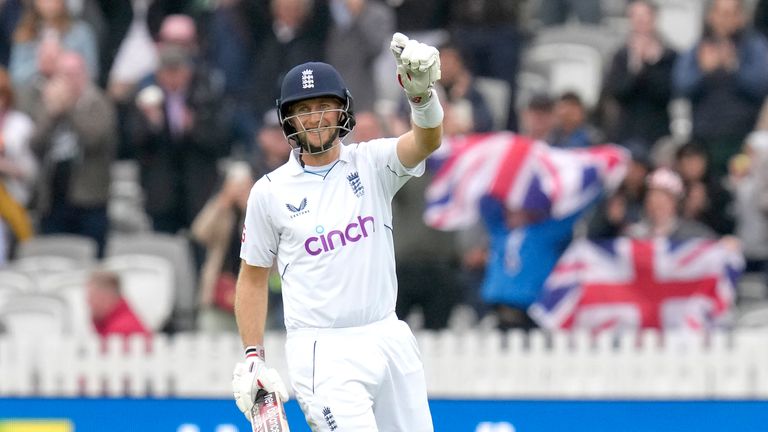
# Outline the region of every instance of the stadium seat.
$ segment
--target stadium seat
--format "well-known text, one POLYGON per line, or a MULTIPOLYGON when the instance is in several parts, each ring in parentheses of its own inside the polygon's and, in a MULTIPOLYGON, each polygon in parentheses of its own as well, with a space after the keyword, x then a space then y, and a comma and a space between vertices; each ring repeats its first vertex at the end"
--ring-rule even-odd
POLYGON ((116 256, 136 254, 154 256, 168 260, 172 264, 174 285, 174 310, 176 319, 174 323, 178 330, 188 330, 193 328, 193 319, 197 304, 196 289, 196 270, 189 240, 182 235, 174 235, 148 232, 136 234, 122 234, 110 236, 107 243, 105 256, 109 258, 116 256))
POLYGON ((534 95, 543 94, 550 95, 550 91, 548 77, 544 72, 537 72, 525 70, 521 70, 517 76, 517 93, 514 108, 518 110, 522 110, 534 95))
POLYGON ((176 280, 173 270, 173 265, 169 260, 162 257, 144 254, 127 254, 107 257, 101 262, 104 269, 116 272, 120 277, 123 294, 143 323, 150 329, 156 331, 162 329, 172 314, 176 293, 176 280))
POLYGON ((10 262, 10 268, 25 273, 36 280, 46 277, 74 271, 84 271, 90 268, 94 263, 90 261, 85 261, 75 258, 52 255, 33 255, 19 258, 10 262))
POLYGON ((51 335, 67 334, 70 330, 70 314, 66 301, 57 295, 41 293, 21 293, 8 298, 0 308, 0 324, 7 333, 14 335, 22 335, 26 338, 34 339, 51 335))
POLYGON ((38 290, 43 293, 55 294, 61 297, 67 302, 71 316, 71 334, 78 335, 93 333, 94 330, 91 321, 89 308, 86 297, 86 284, 88 276, 88 271, 78 270, 48 275, 38 279, 38 290))
POLYGON ((83 263, 91 263, 97 259, 97 255, 98 247, 96 241, 91 238, 79 235, 65 234, 52 234, 48 235, 40 235, 32 238, 25 242, 18 244, 16 258, 23 258, 37 256, 48 256, 63 257, 83 263))
POLYGON ((32 292, 36 290, 37 286, 35 281, 31 276, 24 272, 9 268, 0 269, 0 302, 4 296, 17 293, 32 292))
POLYGON ((704 3, 700 0, 665 0, 658 2, 659 7, 657 24, 659 31, 672 48, 680 52, 691 48, 701 34, 704 12, 704 3))
POLYGON ((596 105, 600 94, 604 72, 604 60, 599 51, 590 45, 570 42, 558 42, 556 43, 542 43, 534 45, 527 51, 524 62, 526 70, 542 71, 544 75, 548 77, 550 94, 557 95, 567 91, 574 91, 581 97, 585 104, 590 109, 596 105))

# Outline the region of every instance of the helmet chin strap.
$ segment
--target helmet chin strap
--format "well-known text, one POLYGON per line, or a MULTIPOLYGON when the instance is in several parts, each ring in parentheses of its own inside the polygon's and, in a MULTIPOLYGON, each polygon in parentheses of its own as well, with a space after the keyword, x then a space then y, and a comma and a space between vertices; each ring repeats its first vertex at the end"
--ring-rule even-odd
MULTIPOLYGON (((302 153, 313 155, 323 153, 330 150, 338 144, 339 129, 336 128, 332 136, 318 149, 309 144, 306 139, 302 139, 301 134, 297 135, 296 139, 298 146, 301 150, 302 153)), ((322 131, 304 131, 305 134, 312 133, 316 133, 319 137, 322 131)))

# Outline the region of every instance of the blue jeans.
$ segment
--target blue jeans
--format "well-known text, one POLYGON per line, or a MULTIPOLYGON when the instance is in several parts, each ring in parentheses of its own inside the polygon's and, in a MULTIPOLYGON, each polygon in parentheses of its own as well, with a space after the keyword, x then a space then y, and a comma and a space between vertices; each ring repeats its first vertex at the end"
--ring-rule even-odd
POLYGON ((42 218, 40 225, 41 234, 59 234, 63 233, 81 235, 93 238, 98 243, 98 256, 102 258, 109 224, 106 206, 100 207, 86 208, 74 206, 67 204, 59 204, 54 206, 49 214, 42 218))

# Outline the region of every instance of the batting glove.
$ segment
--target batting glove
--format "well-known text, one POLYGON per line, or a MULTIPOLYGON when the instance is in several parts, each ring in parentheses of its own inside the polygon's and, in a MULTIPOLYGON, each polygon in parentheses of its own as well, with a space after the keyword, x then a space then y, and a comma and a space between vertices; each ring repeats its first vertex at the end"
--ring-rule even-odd
POLYGON ((394 33, 390 46, 397 64, 397 77, 407 96, 413 104, 421 104, 430 98, 435 81, 439 80, 441 76, 439 52, 435 47, 410 39, 402 33, 394 33))
POLYGON ((246 351, 246 362, 237 363, 234 370, 232 383, 234 398, 238 407, 251 422, 251 410, 254 404, 258 392, 262 389, 267 392, 275 392, 280 398, 282 402, 288 401, 288 391, 276 369, 267 367, 264 360, 264 353, 263 348, 257 348, 255 354, 250 347, 246 351))

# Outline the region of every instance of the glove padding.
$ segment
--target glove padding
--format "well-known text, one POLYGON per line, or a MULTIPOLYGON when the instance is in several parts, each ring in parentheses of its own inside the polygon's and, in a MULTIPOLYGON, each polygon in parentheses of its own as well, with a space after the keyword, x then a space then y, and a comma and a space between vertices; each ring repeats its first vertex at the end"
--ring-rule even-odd
POLYGON ((257 393, 261 388, 267 392, 275 392, 283 403, 288 400, 288 391, 276 369, 267 367, 265 363, 262 359, 257 357, 256 359, 236 364, 233 374, 233 378, 232 383, 234 398, 238 407, 251 422, 251 409, 254 405, 257 393))
POLYGON ((419 104, 427 100, 434 84, 441 77, 439 51, 435 47, 410 39, 402 33, 394 33, 390 46, 396 60, 398 81, 412 103, 419 104))

